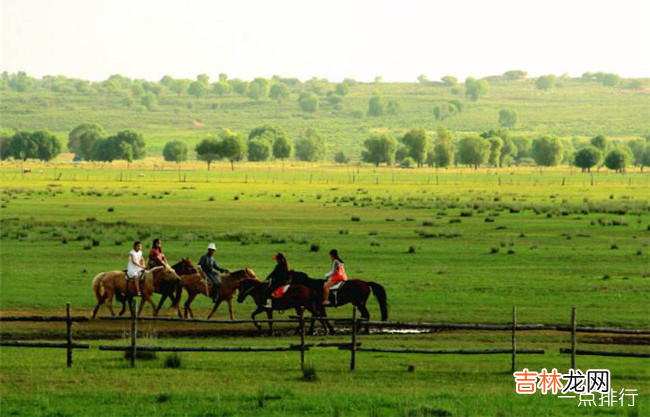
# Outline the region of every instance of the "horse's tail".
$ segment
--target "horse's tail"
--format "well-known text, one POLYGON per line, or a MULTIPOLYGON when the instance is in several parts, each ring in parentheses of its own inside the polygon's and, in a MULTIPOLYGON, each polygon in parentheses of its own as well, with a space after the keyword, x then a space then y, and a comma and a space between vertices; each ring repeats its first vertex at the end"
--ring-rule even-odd
POLYGON ((386 292, 383 286, 377 283, 373 282, 368 282, 369 285, 379 304, 381 313, 381 321, 388 321, 388 312, 387 299, 386 292))
POLYGON ((104 272, 98 274, 93 278, 92 283, 92 289, 95 296, 98 302, 101 301, 102 297, 101 291, 103 286, 101 280, 107 274, 104 272))

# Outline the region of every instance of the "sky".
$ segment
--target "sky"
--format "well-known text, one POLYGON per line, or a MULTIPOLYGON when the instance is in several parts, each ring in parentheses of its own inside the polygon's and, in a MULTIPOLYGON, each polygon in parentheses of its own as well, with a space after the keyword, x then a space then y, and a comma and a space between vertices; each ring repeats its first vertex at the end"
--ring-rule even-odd
POLYGON ((450 74, 463 81, 468 76, 481 77, 501 74, 509 70, 525 70, 531 77, 547 74, 579 76, 585 72, 613 72, 625 77, 650 77, 650 1, 514 0, 344 0, 309 1, 302 0, 0 0, 0 71, 24 71, 33 76, 58 75, 100 81, 114 74, 157 81, 165 75, 193 79, 202 72, 216 80, 221 72, 232 78, 250 79, 277 75, 305 80, 314 77, 338 81, 348 77, 369 82, 379 75, 386 81, 415 81, 421 73, 433 81, 450 74))

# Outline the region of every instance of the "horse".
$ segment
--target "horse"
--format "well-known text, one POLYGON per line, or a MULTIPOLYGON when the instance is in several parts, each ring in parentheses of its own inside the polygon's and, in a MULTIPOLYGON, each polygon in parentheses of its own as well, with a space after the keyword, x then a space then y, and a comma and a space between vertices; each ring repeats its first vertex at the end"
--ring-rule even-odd
MULTIPOLYGON (((154 293, 162 294, 162 296, 156 308, 156 314, 157 316, 165 300, 169 297, 172 302, 171 308, 176 308, 179 319, 182 317, 179 306, 179 302, 182 290, 181 284, 176 281, 161 280, 156 284, 154 281, 154 293)), ((189 258, 185 258, 170 267, 180 276, 197 273, 197 269, 189 258)), ((116 300, 122 303, 122 308, 119 314, 120 317, 125 313, 127 297, 118 292, 116 295, 116 300)))
MULTIPOLYGON (((92 313, 92 318, 95 318, 101 304, 106 303, 111 315, 116 316, 112 307, 112 299, 115 294, 120 293, 124 294, 128 297, 132 297, 136 294, 134 282, 125 280, 125 271, 118 271, 101 272, 95 276, 92 281, 92 290, 98 302, 92 313)), ((158 266, 144 272, 144 280, 141 287, 142 299, 137 314, 140 315, 146 301, 152 305, 154 317, 157 315, 156 305, 151 298, 155 288, 162 280, 173 281, 180 281, 180 277, 176 273, 171 267, 162 266, 158 266)))
MULTIPOLYGON (((387 305, 386 292, 383 286, 377 283, 358 279, 351 279, 343 282, 345 283, 336 292, 336 297, 332 290, 329 297, 330 304, 323 307, 336 307, 351 303, 359 310, 363 319, 370 320, 370 314, 366 306, 367 301, 371 292, 374 294, 379 304, 381 315, 381 320, 385 322, 388 318, 388 310, 387 305)), ((289 273, 291 283, 306 286, 316 293, 319 297, 319 305, 323 297, 324 285, 327 280, 309 278, 306 273, 292 270, 289 273)), ((369 333, 369 325, 366 324, 365 333, 369 333)), ((326 309, 323 308, 324 317, 326 317, 326 309)), ((310 331, 313 327, 313 319, 312 321, 310 331)))
MULTIPOLYGON (((229 309, 230 320, 234 320, 234 316, 232 303, 232 299, 241 281, 247 279, 256 279, 254 271, 249 268, 227 273, 220 275, 221 286, 219 288, 219 292, 214 302, 214 306, 206 319, 210 319, 222 302, 227 301, 229 309)), ((212 283, 200 268, 198 272, 190 275, 183 275, 181 278, 181 288, 186 290, 188 294, 188 298, 184 304, 184 317, 194 317, 191 307, 191 303, 198 294, 202 294, 210 298, 212 283)), ((180 301, 180 292, 174 302, 177 306, 180 301)))
MULTIPOLYGON (((321 315, 324 311, 316 293, 303 285, 290 285, 281 298, 272 298, 272 308, 266 307, 268 282, 260 282, 258 279, 248 279, 242 281, 239 285, 239 291, 237 302, 242 303, 247 296, 251 296, 258 308, 251 314, 251 318, 259 332, 262 332, 262 328, 255 320, 255 316, 265 310, 269 320, 273 319, 273 310, 284 310, 295 309, 298 316, 302 317, 305 309, 311 313, 312 317, 321 315)), ((328 328, 333 332, 333 329, 329 322, 321 320, 326 332, 328 328)), ((273 335, 273 323, 269 321, 269 335, 273 335)), ((313 331, 313 323, 310 331, 313 331)), ((296 331, 299 331, 299 325, 296 331)))

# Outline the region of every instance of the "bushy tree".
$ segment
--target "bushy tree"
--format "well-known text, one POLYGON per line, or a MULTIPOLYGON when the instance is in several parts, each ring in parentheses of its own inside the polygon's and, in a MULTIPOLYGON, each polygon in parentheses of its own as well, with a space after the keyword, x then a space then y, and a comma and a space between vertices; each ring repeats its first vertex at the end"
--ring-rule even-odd
POLYGON ((516 125, 518 117, 516 110, 512 109, 502 109, 499 111, 498 120, 500 127, 511 128, 516 125))
POLYGON ((188 94, 189 94, 197 98, 205 96, 208 90, 209 86, 209 84, 199 81, 193 81, 195 82, 191 82, 188 88, 188 94))
POLYGON ((381 163, 385 163, 388 165, 392 165, 395 160, 395 155, 397 147, 397 141, 391 136, 387 134, 382 134, 380 135, 376 135, 369 138, 364 141, 364 147, 366 148, 362 153, 362 161, 372 163, 377 166, 381 163))
POLYGON ((288 98, 289 98, 290 94, 289 88, 285 84, 281 83, 274 83, 270 88, 269 93, 269 97, 279 102, 288 98))
POLYGON ((301 110, 308 113, 313 113, 317 111, 319 106, 319 99, 317 95, 311 92, 304 92, 300 94, 298 101, 301 110))
POLYGON ((255 162, 268 160, 271 156, 272 150, 272 144, 267 140, 261 137, 257 137, 248 143, 248 157, 249 161, 255 162))
POLYGON ((11 155, 11 146, 12 136, 3 132, 0 136, 0 160, 4 160, 10 157, 11 155))
POLYGON ((486 80, 478 80, 472 77, 467 77, 465 83, 465 91, 466 97, 470 98, 473 101, 477 101, 481 97, 487 94, 489 88, 488 84, 486 80))
POLYGON ((441 77, 441 81, 447 86, 453 86, 457 84, 458 82, 457 78, 453 76, 449 75, 441 77))
POLYGON ((386 114, 394 116, 399 114, 401 110, 401 107, 399 103, 395 100, 389 100, 386 105, 386 114))
POLYGON ((150 111, 151 111, 155 110, 158 104, 156 95, 152 93, 145 93, 141 98, 141 104, 150 111))
POLYGON ((631 162, 632 156, 631 152, 628 147, 624 146, 620 146, 610 151, 609 151, 605 157, 604 163, 606 167, 617 172, 625 172, 625 169, 630 162, 631 162))
POLYGON ((425 162, 429 144, 428 134, 424 128, 418 127, 420 128, 414 128, 408 131, 402 138, 402 143, 407 146, 407 153, 417 164, 420 168, 425 162))
POLYGON ((564 148, 562 142, 559 138, 550 135, 546 135, 541 137, 534 139, 532 143, 531 154, 537 165, 542 166, 553 166, 557 165, 562 161, 564 148))
POLYGON ((279 136, 274 140, 272 149, 274 157, 283 161, 285 159, 290 157, 293 151, 293 146, 290 140, 285 136, 279 136))
POLYGON ((325 150, 325 142, 322 136, 315 130, 310 128, 305 133, 304 137, 297 142, 295 148, 295 153, 297 158, 303 161, 316 161, 321 158, 325 150))
POLYGON ((269 83, 267 79, 261 78, 255 78, 249 85, 246 93, 248 97, 255 100, 259 100, 264 97, 268 96, 269 90, 269 83))
POLYGON ((638 138, 629 142, 629 147, 632 153, 633 159, 632 163, 636 166, 640 166, 643 170, 643 157, 647 149, 650 149, 650 144, 646 140, 642 138, 638 138))
POLYGON ((368 109, 367 114, 368 116, 377 117, 382 116, 384 112, 384 105, 381 96, 376 91, 371 97, 368 102, 368 109))
POLYGON ((591 145, 596 147, 597 148, 602 152, 606 151, 606 150, 608 146, 608 141, 606 137, 602 135, 597 135, 599 136, 596 136, 590 140, 591 145))
POLYGON ((169 161, 179 163, 187 160, 188 153, 188 149, 186 144, 179 140, 175 140, 166 143, 162 153, 165 161, 169 161))
POLYGON ((488 163, 494 166, 501 166, 501 153, 503 146, 503 141, 501 137, 497 136, 492 136, 488 139, 490 143, 490 151, 488 159, 488 163))
POLYGON ((337 83, 335 90, 336 94, 341 95, 339 96, 344 96, 348 94, 350 90, 350 85, 346 82, 342 82, 338 84, 337 83))
POLYGON ((453 144, 449 141, 438 141, 433 147, 431 152, 427 153, 427 162, 430 166, 434 166, 443 168, 451 165, 454 161, 454 149, 453 144))
POLYGON ((491 146, 489 141, 479 136, 467 136, 460 140, 458 148, 458 157, 460 163, 472 166, 476 169, 481 165, 486 163, 490 154, 490 150, 491 146))
POLYGON ((197 154, 198 159, 206 162, 208 172, 210 169, 211 163, 222 158, 222 156, 220 153, 220 144, 219 140, 213 137, 209 137, 204 139, 196 145, 195 150, 197 154))
POLYGON ((433 110, 433 113, 436 120, 443 121, 457 114, 459 109, 452 103, 442 103, 442 104, 435 106, 433 110))
POLYGON ((527 76, 527 72, 526 71, 518 70, 510 70, 512 71, 508 71, 503 74, 503 78, 507 80, 516 80, 523 79, 527 76))
POLYGON ((61 145, 57 138, 51 133, 45 130, 33 131, 35 132, 20 131, 14 134, 11 138, 8 148, 8 154, 18 160, 37 159, 44 161, 48 161, 56 157, 61 151, 61 145))
POLYGON ((584 171, 590 172, 590 169, 595 166, 601 161, 602 157, 602 153, 600 149, 592 145, 588 145, 580 149, 574 154, 573 165, 581 168, 583 173, 584 171))
POLYGON ((233 79, 228 81, 232 89, 236 93, 240 95, 244 95, 246 92, 248 88, 248 82, 240 80, 241 79, 233 79))
POLYGON ((229 160, 231 164, 231 170, 234 170, 234 162, 244 159, 247 152, 247 148, 245 140, 240 134, 227 129, 222 129, 219 135, 220 139, 219 148, 219 154, 229 160))
POLYGON ((92 151, 91 159, 93 160, 110 162, 121 159, 130 162, 133 160, 143 159, 146 155, 146 142, 141 134, 131 130, 120 131, 116 134, 104 139, 99 139, 94 142, 92 151))
POLYGON ((69 132, 67 147, 69 151, 75 153, 75 158, 87 160, 91 159, 93 146, 96 141, 101 139, 106 135, 103 129, 99 124, 93 123, 85 123, 77 126, 69 132))
POLYGON ((514 144, 517 148, 516 160, 518 161, 524 158, 532 158, 532 140, 528 137, 524 137, 520 136, 518 137, 513 137, 512 140, 514 144))
POLYGON ((540 90, 547 90, 554 87, 556 79, 555 75, 550 74, 552 75, 546 75, 538 77, 536 81, 536 87, 540 90))
POLYGON ((348 158, 343 150, 340 150, 336 152, 334 156, 334 161, 337 163, 341 164, 345 164, 349 162, 349 158, 348 158))

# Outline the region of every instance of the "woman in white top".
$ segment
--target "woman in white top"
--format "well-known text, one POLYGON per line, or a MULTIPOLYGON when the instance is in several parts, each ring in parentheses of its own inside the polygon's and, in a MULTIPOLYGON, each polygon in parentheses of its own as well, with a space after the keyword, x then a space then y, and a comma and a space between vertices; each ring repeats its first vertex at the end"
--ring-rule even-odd
POLYGON ((142 245, 140 241, 136 241, 133 246, 133 250, 130 251, 129 256, 129 261, 127 267, 127 275, 134 279, 137 295, 137 296, 141 296, 139 285, 139 280, 141 273, 145 270, 145 266, 142 251, 142 245))

